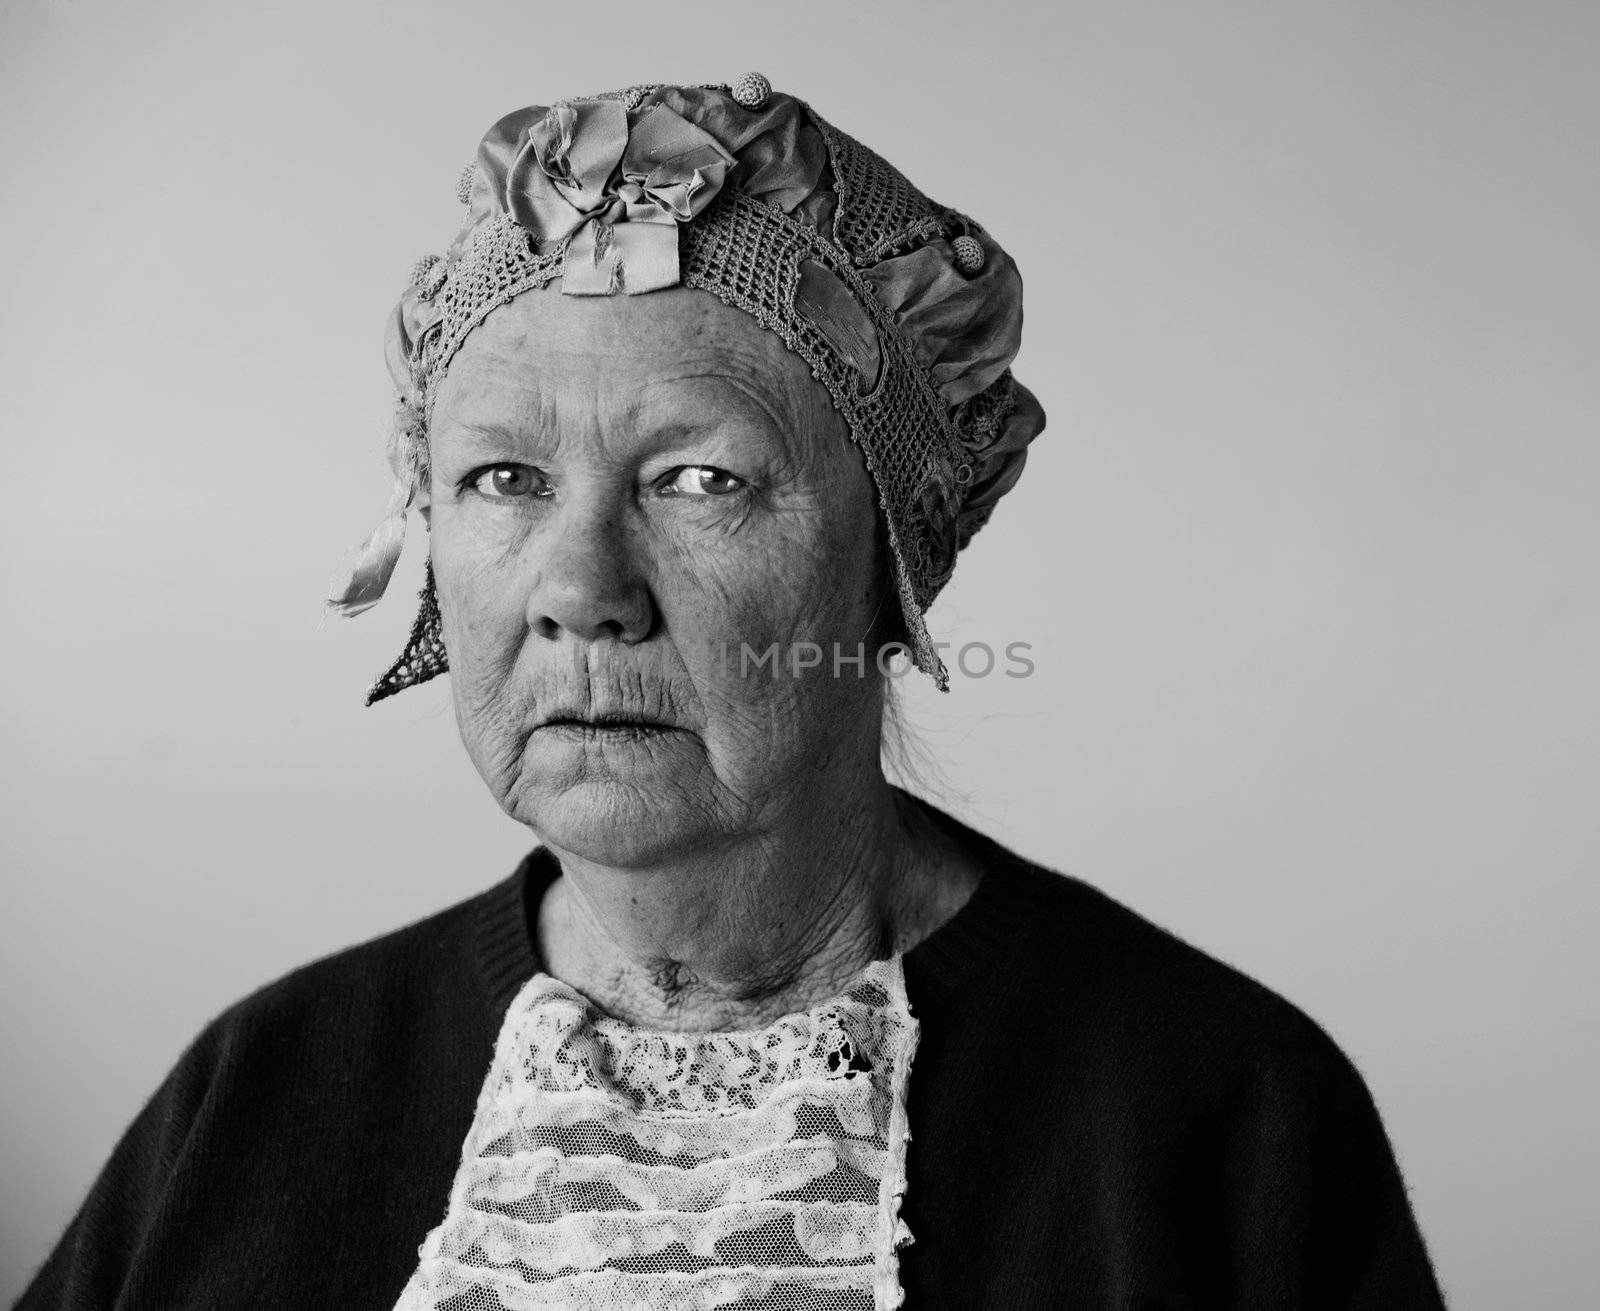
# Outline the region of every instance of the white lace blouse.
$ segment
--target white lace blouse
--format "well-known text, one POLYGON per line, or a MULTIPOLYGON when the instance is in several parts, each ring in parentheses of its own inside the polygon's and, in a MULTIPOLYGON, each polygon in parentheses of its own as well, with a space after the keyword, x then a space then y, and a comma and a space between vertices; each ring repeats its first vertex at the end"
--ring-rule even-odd
POLYGON ((646 1032, 607 1016, 570 987, 540 972, 525 984, 505 1015, 442 1223, 429 1234, 396 1311, 615 1311, 865 1311, 902 1305, 896 1251, 912 1239, 898 1212, 906 1184, 906 1085, 917 1036, 899 956, 867 966, 842 994, 759 1030, 706 1033, 646 1032))

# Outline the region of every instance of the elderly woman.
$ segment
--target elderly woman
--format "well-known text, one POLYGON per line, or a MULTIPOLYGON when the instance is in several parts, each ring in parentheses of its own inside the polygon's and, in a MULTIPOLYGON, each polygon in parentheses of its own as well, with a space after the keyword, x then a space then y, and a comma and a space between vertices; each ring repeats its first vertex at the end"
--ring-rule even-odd
POLYGON ((753 73, 730 86, 646 86, 512 112, 489 129, 459 187, 466 220, 446 255, 421 260, 390 324, 387 357, 400 392, 391 509, 333 600, 355 614, 384 592, 413 505, 428 525, 427 583, 407 650, 369 695, 375 701, 448 669, 463 743, 498 802, 539 839, 513 876, 463 905, 295 972, 235 1005, 204 1030, 133 1125, 21 1306, 29 1308, 608 1308, 1441 1307, 1442 1301, 1382 1124, 1360 1075, 1325 1033, 1292 1004, 1073 878, 1036 866, 885 780, 879 757, 897 650, 944 688, 947 675, 922 618, 965 545, 1016 479, 1044 414, 1008 368, 1019 346, 1022 286, 1014 263, 980 224, 924 195, 871 151, 753 73))

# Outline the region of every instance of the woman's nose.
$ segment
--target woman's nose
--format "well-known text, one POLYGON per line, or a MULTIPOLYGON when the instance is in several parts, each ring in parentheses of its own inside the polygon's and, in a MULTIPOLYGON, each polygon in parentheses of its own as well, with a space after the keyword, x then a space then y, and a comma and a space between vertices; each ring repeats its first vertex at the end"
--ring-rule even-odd
POLYGON ((597 496, 584 496, 558 503, 531 548, 538 552, 535 579, 528 601, 527 620, 532 631, 549 640, 559 640, 563 633, 586 642, 606 637, 632 643, 649 636, 655 617, 654 604, 627 532, 623 506, 597 496))

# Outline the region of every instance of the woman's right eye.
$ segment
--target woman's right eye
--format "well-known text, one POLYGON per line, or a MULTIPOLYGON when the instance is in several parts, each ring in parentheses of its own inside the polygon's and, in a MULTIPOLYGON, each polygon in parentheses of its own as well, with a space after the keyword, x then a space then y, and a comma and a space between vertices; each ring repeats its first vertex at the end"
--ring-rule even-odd
POLYGON ((468 485, 475 491, 489 499, 509 499, 538 494, 545 489, 542 479, 537 470, 525 464, 504 463, 483 468, 468 477, 468 485))

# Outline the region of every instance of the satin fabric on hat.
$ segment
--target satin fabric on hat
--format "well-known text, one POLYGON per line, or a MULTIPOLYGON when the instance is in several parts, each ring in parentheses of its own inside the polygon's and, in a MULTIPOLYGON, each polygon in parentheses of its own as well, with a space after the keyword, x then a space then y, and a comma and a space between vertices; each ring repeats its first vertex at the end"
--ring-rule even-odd
POLYGON ((506 213, 544 244, 570 237, 563 266, 562 291, 575 295, 634 294, 678 284, 679 276, 677 225, 693 218, 716 197, 735 158, 712 136, 662 103, 653 106, 631 125, 626 107, 620 101, 586 101, 531 108, 499 120, 480 146, 480 166, 504 178, 497 197, 506 213))

